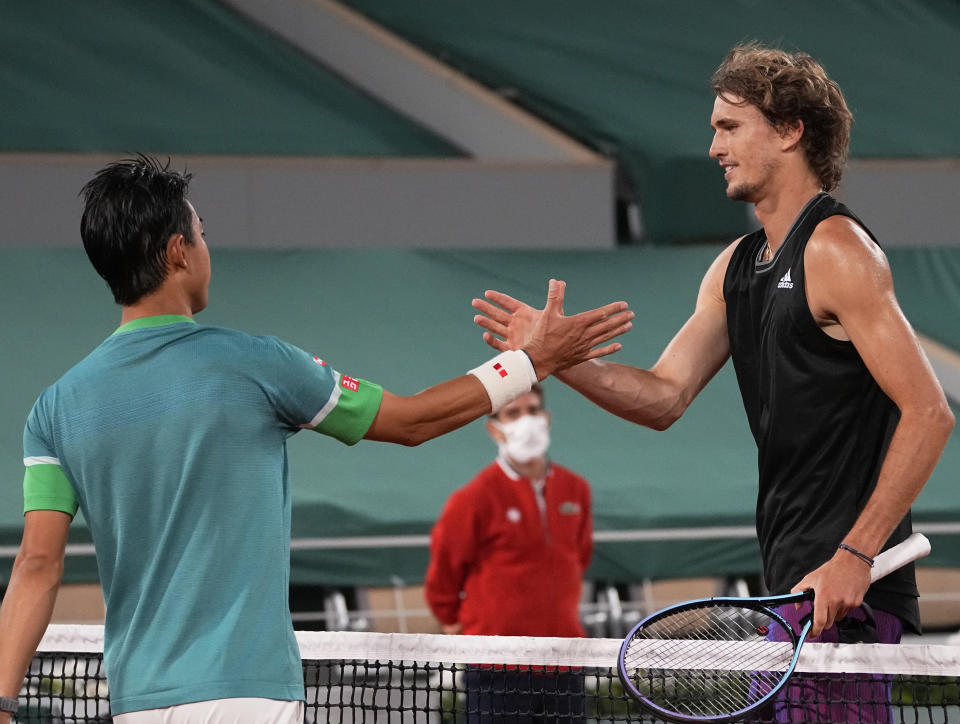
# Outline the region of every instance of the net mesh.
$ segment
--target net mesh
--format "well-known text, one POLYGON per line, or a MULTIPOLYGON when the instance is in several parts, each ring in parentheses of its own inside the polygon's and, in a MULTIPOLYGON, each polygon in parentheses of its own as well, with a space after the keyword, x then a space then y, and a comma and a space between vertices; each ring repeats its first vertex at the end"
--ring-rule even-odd
MULTIPOLYGON (((620 641, 611 639, 567 639, 330 632, 299 632, 307 699, 305 722, 658 722, 625 694, 615 672, 620 641)), ((783 700, 748 717, 750 722, 960 722, 960 648, 951 646, 807 645, 802 650, 798 673, 788 683, 783 700)), ((108 684, 102 661, 102 629, 94 627, 52 627, 32 663, 22 689, 16 722, 110 722, 108 684)))

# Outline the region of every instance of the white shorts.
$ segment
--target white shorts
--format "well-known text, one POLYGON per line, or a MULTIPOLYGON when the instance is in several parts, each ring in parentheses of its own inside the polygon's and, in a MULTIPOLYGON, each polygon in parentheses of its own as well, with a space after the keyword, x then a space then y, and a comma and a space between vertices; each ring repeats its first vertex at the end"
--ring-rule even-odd
POLYGON ((156 709, 144 710, 113 716, 114 724, 304 724, 304 703, 300 701, 288 701, 259 698, 229 698, 197 702, 156 709))

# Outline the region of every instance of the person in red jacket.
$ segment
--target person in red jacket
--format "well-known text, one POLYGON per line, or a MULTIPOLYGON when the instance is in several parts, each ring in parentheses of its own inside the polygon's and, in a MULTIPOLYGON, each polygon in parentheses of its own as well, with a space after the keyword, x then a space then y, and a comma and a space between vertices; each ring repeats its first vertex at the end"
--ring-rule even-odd
MULTIPOLYGON (((583 576, 592 555, 592 527, 590 487, 583 477, 548 460, 550 417, 544 406, 543 388, 536 384, 530 392, 523 394, 486 420, 487 431, 498 446, 498 458, 451 496, 432 531, 430 560, 425 583, 426 601, 447 634, 547 636, 574 637, 585 636, 578 614, 583 576)), ((560 672, 536 674, 514 670, 498 671, 477 668, 466 673, 468 721, 483 722, 488 715, 509 714, 521 721, 554 720, 557 715, 583 715, 582 684, 577 675, 560 672)))

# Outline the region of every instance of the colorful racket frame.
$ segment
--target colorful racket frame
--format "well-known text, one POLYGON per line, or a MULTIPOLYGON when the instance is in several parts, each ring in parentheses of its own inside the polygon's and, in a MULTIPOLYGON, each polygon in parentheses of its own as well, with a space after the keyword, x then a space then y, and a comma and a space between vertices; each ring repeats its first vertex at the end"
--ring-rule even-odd
MULTIPOLYGON (((799 633, 780 615, 773 608, 787 604, 813 600, 813 590, 805 592, 763 597, 717 597, 696 599, 673 605, 654 613, 640 621, 627 635, 619 650, 617 665, 618 675, 628 694, 649 711, 658 716, 675 722, 727 722, 736 720, 763 706, 773 700, 790 678, 797 665, 801 648, 809 633, 812 623, 812 614, 806 618, 799 633), (648 698, 634 684, 625 659, 631 644, 639 632, 659 620, 682 611, 712 607, 750 608, 768 616, 788 633, 793 649, 793 654, 781 677, 764 696, 743 708, 728 712, 699 716, 666 709, 648 698)), ((875 582, 893 571, 929 554, 931 548, 929 540, 920 533, 914 533, 903 541, 877 555, 871 570, 871 581, 875 582)))
POLYGON ((676 604, 656 612, 640 621, 626 636, 620 648, 617 664, 618 677, 629 695, 654 715, 676 722, 727 722, 734 721, 762 707, 774 699, 783 688, 796 668, 801 648, 812 626, 812 616, 807 618, 799 634, 794 629, 774 608, 786 604, 808 601, 813 599, 812 591, 801 593, 762 597, 715 597, 696 599, 676 604), (746 608, 755 610, 767 616, 782 627, 789 637, 788 643, 793 647, 793 654, 780 679, 763 697, 743 708, 724 713, 702 716, 687 714, 664 708, 644 695, 635 685, 632 677, 627 669, 626 656, 637 633, 662 619, 684 611, 714 607, 746 608))

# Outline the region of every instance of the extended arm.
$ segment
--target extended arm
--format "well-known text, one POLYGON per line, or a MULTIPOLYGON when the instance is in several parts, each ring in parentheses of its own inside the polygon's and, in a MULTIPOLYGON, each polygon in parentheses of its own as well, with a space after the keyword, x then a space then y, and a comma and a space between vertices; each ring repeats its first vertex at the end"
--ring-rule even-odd
MULTIPOLYGON (((595 403, 612 413, 635 423, 656 429, 665 429, 678 419, 693 399, 729 358, 725 305, 721 286, 735 243, 721 253, 713 263, 702 281, 694 313, 668 345, 655 365, 649 370, 626 365, 592 360, 559 372, 557 377, 595 403)), ((475 316, 475 322, 486 329, 484 340, 497 349, 509 349, 523 346, 541 312, 504 294, 491 291, 486 294, 488 300, 474 300, 474 306, 484 314, 475 316)))
MULTIPOLYGON (((631 328, 632 313, 624 302, 617 302, 578 315, 564 316, 562 309, 565 286, 563 282, 551 280, 545 308, 522 347, 529 357, 538 379, 565 368, 619 350, 621 345, 607 342, 631 328)), ((366 435, 366 439, 415 445, 453 430, 491 411, 490 399, 483 385, 471 374, 436 385, 413 396, 397 396, 385 391, 378 413, 366 435)))
POLYGON ((416 445, 458 428, 490 412, 490 400, 484 388, 474 376, 465 375, 434 386, 412 396, 398 396, 384 390, 379 410, 365 437, 370 440, 416 445))
MULTIPOLYGON (((874 379, 900 410, 900 418, 882 465, 876 487, 844 542, 872 557, 877 554, 908 511, 933 470, 947 442, 954 420, 941 388, 912 329, 895 298, 890 268, 883 254, 858 226, 844 217, 834 217, 822 223, 809 243, 805 255, 808 298, 813 314, 824 329, 834 336, 851 340, 874 379)), ((869 583, 869 568, 854 555, 839 549, 831 560, 802 579, 793 590, 814 589, 815 595, 814 636, 861 603, 869 583)))
MULTIPOLYGON (((67 535, 71 517, 63 512, 38 510, 26 513, 23 538, 20 549, 13 566, 10 582, 0 610, 0 696, 14 698, 18 696, 30 661, 49 623, 61 579, 67 535)), ((10 721, 8 714, 0 713, 0 723, 10 721)))

